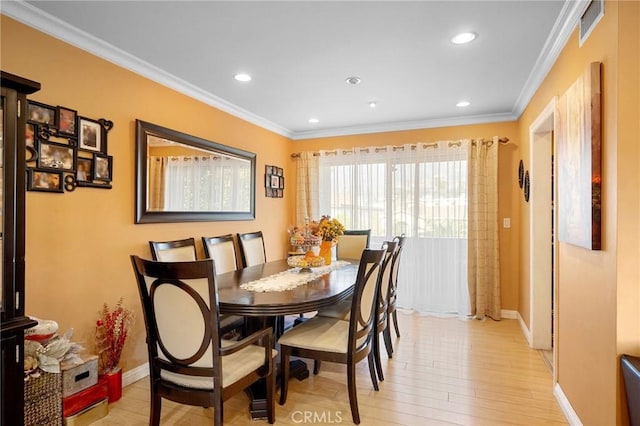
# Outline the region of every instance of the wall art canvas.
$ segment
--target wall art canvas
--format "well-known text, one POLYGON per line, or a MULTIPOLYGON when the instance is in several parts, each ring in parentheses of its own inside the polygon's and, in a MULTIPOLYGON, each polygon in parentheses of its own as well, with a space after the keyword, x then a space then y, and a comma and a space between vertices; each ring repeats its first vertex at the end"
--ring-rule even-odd
POLYGON ((601 84, 600 80, 601 70, 601 62, 595 62, 590 64, 583 73, 559 99, 557 104, 556 125, 558 168, 558 201, 559 241, 593 250, 601 250, 601 84))

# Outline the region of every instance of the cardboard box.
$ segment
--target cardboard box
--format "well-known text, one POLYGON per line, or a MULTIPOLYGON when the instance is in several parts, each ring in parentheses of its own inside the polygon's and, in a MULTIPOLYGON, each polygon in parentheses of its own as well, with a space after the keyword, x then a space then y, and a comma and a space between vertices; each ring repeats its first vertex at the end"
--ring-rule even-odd
POLYGON ((87 408, 72 416, 68 417, 64 419, 64 424, 67 426, 84 426, 89 425, 104 417, 108 414, 108 399, 104 397, 104 399, 87 408))
POLYGON ((99 379, 97 384, 92 386, 84 390, 64 398, 62 399, 63 413, 63 417, 67 418, 74 415, 88 407, 108 397, 108 385, 106 380, 101 380, 99 379))
POLYGON ((98 380, 98 357, 95 355, 87 355, 83 357, 83 364, 72 364, 64 362, 60 364, 62 376, 62 398, 67 397, 96 384, 98 380))

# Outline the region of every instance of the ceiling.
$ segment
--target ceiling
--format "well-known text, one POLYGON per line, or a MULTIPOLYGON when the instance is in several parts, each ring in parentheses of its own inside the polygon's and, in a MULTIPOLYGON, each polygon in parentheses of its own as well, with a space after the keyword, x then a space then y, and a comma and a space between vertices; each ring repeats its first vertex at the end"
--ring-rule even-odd
POLYGON ((517 119, 549 69, 576 24, 576 1, 539 0, 535 1, 205 1, 2 1, 2 13, 225 111, 293 139, 513 120, 517 119), (467 45, 455 45, 449 40, 459 32, 474 31, 478 37, 467 45), (250 73, 252 80, 243 84, 232 77, 239 72, 250 73), (362 79, 359 85, 349 85, 344 81, 353 75, 362 79), (455 105, 462 99, 471 103, 463 109, 455 105), (317 118, 319 123, 311 124, 309 118, 317 118))

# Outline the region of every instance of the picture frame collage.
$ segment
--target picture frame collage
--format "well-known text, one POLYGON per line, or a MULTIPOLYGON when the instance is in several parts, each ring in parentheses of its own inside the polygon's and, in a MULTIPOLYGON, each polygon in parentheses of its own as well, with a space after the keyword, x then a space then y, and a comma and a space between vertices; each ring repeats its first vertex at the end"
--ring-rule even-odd
POLYGON ((266 197, 273 198, 283 198, 284 182, 283 169, 279 167, 271 165, 265 165, 265 193, 266 197))
POLYGON ((60 193, 73 191, 77 186, 111 189, 113 177, 113 159, 107 150, 107 135, 113 126, 111 121, 104 119, 93 119, 79 115, 76 110, 62 106, 53 106, 28 99, 25 135, 27 174, 27 190, 34 191, 60 193))

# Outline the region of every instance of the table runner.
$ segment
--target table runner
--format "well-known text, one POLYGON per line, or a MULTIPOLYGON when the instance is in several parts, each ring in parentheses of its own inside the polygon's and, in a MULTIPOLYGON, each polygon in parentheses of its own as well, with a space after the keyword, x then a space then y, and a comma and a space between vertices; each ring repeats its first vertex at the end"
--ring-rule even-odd
POLYGON ((294 268, 256 280, 241 284, 240 288, 250 291, 261 292, 284 291, 289 290, 314 280, 318 277, 334 270, 351 264, 350 262, 344 261, 334 261, 330 265, 313 268, 308 272, 300 272, 300 268, 294 268))

